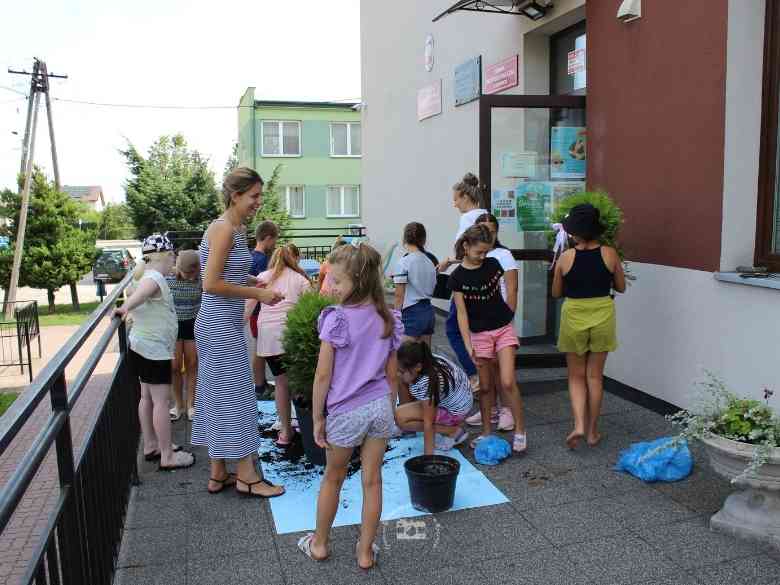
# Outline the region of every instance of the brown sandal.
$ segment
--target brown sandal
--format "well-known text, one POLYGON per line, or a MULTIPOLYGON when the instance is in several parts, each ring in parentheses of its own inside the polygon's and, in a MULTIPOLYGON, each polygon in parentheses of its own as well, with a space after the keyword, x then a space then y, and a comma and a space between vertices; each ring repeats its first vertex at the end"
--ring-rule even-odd
POLYGON ((227 487, 234 486, 236 482, 237 476, 233 473, 228 473, 224 479, 209 478, 209 481, 216 483, 221 485, 218 489, 214 490, 207 488, 208 494, 217 494, 223 491, 227 487))

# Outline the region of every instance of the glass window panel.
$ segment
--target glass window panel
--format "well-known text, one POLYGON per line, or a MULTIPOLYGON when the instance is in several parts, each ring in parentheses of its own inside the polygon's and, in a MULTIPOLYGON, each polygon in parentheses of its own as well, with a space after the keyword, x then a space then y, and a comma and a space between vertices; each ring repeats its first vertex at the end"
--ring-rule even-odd
POLYGON ((349 216, 355 216, 359 215, 359 187, 355 186, 350 187, 345 187, 344 208, 344 215, 349 216))
POLYGON ((357 156, 362 155, 361 148, 361 124, 351 124, 351 154, 357 156))
POLYGON ((288 212, 291 217, 304 217, 305 213, 304 190, 302 186, 289 187, 289 208, 288 212))
POLYGON ((283 122, 283 154, 288 155, 300 155, 300 138, 299 133, 300 127, 297 122, 283 122))
POLYGON ((347 144, 347 124, 331 124, 332 140, 332 155, 343 156, 348 155, 347 144))
POLYGON ((263 122, 263 139, 262 154, 279 154, 279 126, 277 122, 263 122))
MULTIPOLYGON (((772 225, 773 229, 772 244, 771 248, 773 253, 780 254, 780 147, 779 147, 776 154, 775 193, 773 209, 772 225)), ((778 124, 778 145, 780 145, 780 124, 778 124)))
POLYGON ((341 215, 341 187, 328 187, 327 192, 327 216, 337 216, 341 215))

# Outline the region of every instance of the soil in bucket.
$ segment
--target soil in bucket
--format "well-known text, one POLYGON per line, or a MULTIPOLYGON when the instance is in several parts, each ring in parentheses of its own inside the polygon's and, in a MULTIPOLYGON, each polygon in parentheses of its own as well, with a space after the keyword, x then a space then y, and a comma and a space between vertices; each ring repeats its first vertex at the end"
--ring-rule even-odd
POLYGON ((460 466, 456 459, 441 455, 420 455, 407 460, 404 465, 409 484, 412 504, 415 509, 426 512, 434 513, 446 511, 451 508, 453 504, 457 478, 460 466))

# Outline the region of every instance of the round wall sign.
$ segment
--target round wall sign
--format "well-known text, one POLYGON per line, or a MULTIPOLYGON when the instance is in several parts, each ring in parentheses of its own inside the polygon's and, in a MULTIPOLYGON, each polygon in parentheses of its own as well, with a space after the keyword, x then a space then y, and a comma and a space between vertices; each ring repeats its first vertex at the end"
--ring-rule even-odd
POLYGON ((434 64, 434 39, 432 34, 428 34, 425 40, 425 67, 428 72, 432 71, 434 64))

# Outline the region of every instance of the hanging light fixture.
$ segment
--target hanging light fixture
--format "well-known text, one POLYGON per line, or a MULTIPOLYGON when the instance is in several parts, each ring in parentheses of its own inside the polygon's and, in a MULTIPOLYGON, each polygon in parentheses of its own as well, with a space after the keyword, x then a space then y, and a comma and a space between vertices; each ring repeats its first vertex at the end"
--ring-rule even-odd
POLYGON ((544 6, 534 0, 520 7, 519 12, 528 18, 535 21, 544 18, 549 7, 549 5, 544 6))

